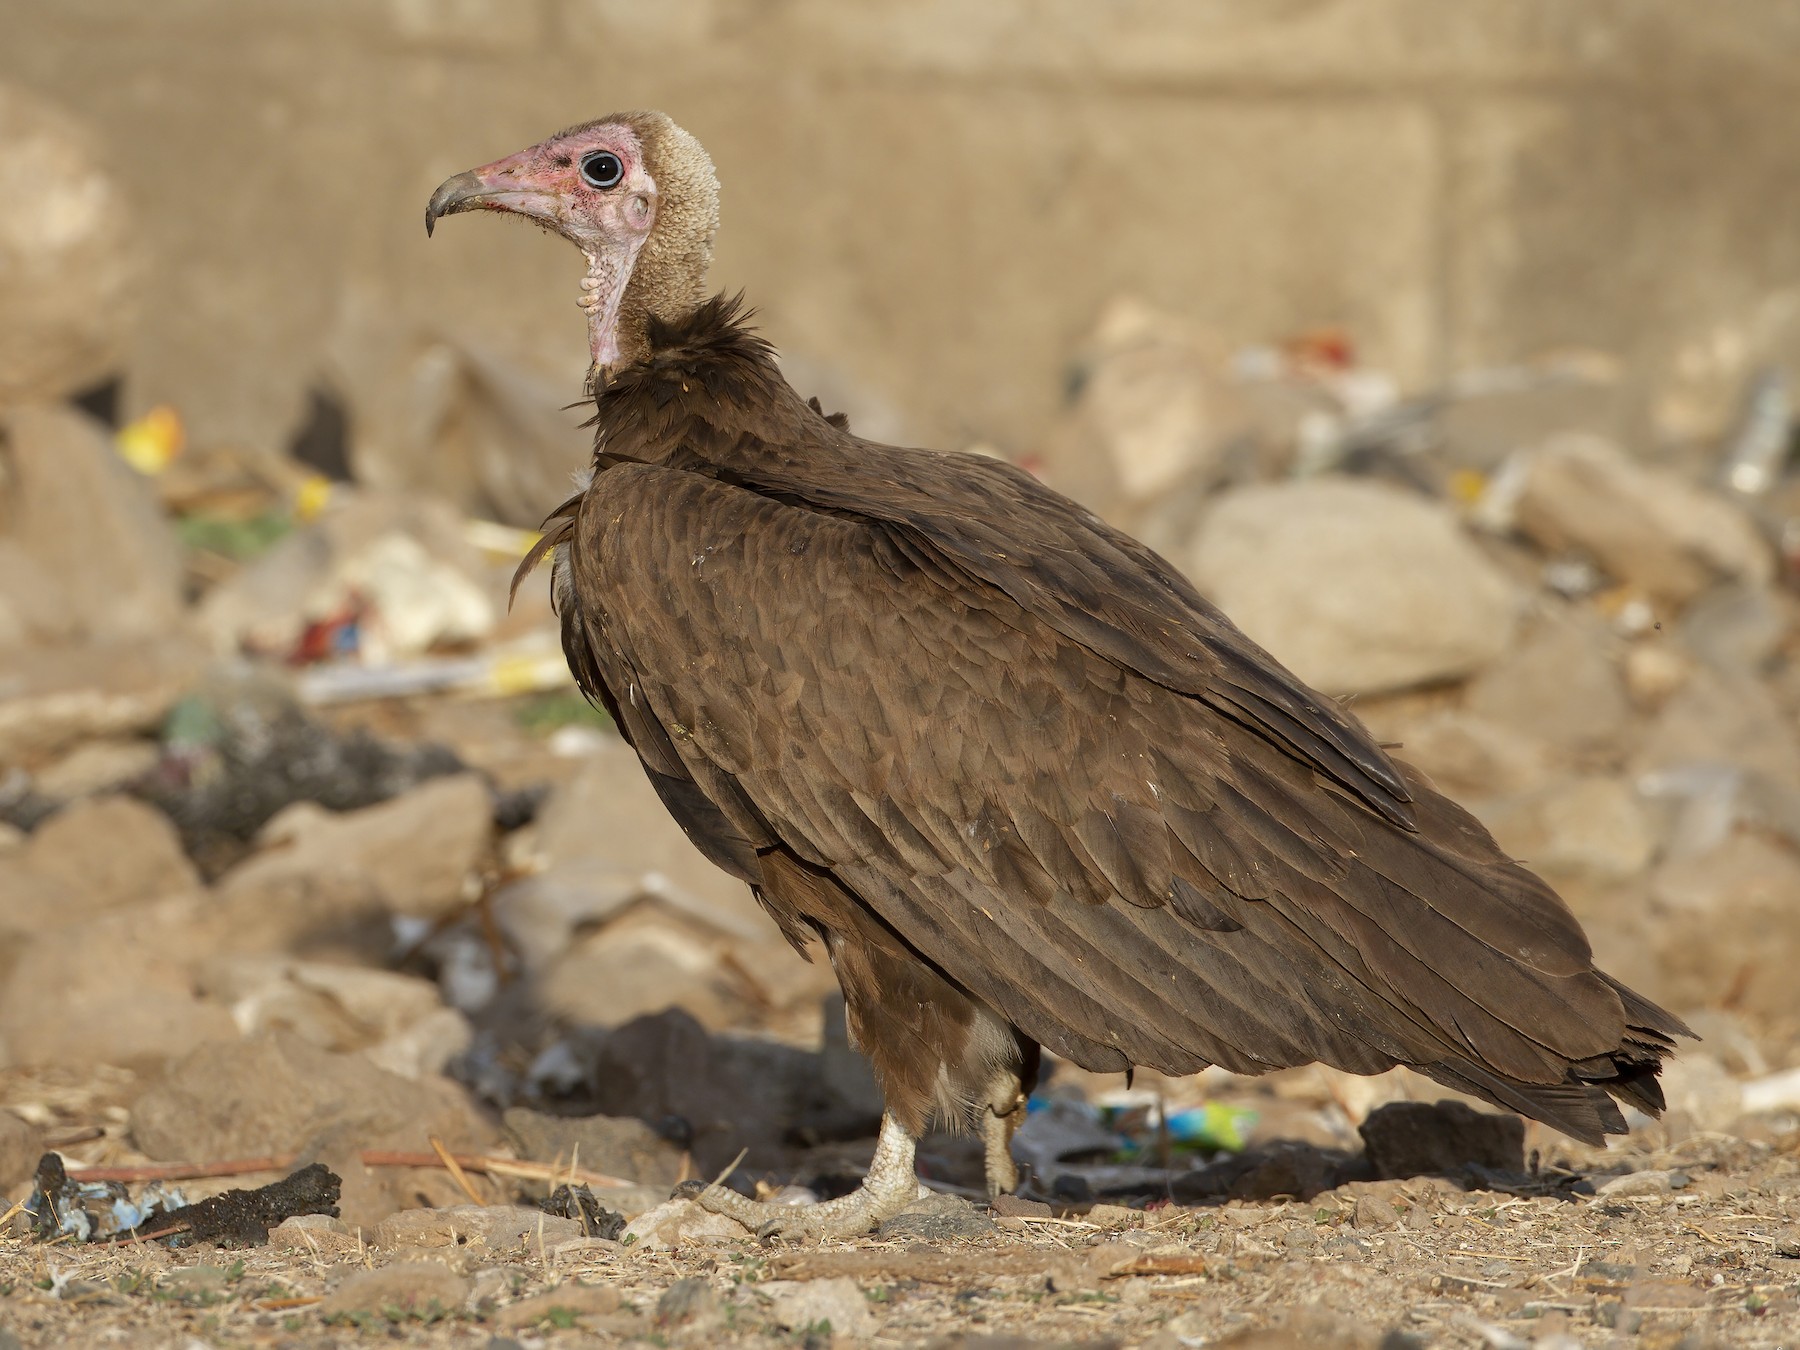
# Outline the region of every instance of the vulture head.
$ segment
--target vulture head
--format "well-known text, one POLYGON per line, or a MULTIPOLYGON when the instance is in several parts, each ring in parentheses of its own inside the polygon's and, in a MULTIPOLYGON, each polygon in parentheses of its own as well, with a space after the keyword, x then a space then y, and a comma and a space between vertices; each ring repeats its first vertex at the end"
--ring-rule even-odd
POLYGON ((570 128, 532 147, 448 179, 433 193, 425 214, 428 235, 440 217, 477 208, 521 215, 577 245, 588 261, 579 304, 588 316, 590 352, 597 373, 644 356, 648 319, 680 319, 703 300, 718 218, 718 185, 710 159, 697 140, 661 113, 629 111, 570 128))

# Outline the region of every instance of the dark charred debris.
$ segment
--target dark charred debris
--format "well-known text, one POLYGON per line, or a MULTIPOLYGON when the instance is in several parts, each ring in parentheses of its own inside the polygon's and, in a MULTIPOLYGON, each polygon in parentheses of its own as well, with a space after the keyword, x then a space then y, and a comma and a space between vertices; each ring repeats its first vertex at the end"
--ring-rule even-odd
POLYGON ((575 1185, 559 1185, 541 1202, 540 1207, 549 1215, 574 1219, 581 1223, 584 1236, 617 1240, 626 1226, 625 1216, 603 1207, 588 1184, 575 1185))
POLYGON ((233 1248, 266 1245, 271 1228, 292 1217, 319 1214, 337 1217, 342 1179, 320 1163, 304 1166, 282 1179, 255 1189, 233 1189, 191 1204, 166 1183, 150 1182, 134 1200, 125 1184, 115 1181, 85 1181, 69 1175, 59 1154, 49 1151, 39 1161, 34 1189, 25 1206, 34 1237, 41 1242, 68 1240, 84 1243, 162 1241, 172 1248, 208 1244, 233 1248))

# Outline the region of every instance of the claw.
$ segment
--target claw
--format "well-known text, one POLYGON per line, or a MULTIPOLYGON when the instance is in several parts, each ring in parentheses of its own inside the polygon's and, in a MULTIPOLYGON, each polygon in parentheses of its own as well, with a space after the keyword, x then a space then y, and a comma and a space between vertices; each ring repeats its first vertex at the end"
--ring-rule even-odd
POLYGON ((802 1206, 773 1205, 751 1200, 722 1186, 688 1181, 675 1188, 675 1194, 742 1223, 765 1245, 777 1240, 809 1241, 860 1236, 916 1200, 921 1189, 914 1168, 915 1139, 891 1117, 885 1117, 876 1153, 864 1183, 857 1191, 834 1200, 802 1206))

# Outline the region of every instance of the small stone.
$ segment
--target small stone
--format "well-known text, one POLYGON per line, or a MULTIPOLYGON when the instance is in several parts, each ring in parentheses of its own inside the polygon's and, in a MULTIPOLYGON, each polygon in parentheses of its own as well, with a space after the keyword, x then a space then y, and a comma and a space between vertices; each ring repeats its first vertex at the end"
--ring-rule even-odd
POLYGON ((339 1219, 324 1213, 289 1217, 270 1231, 270 1243, 278 1249, 289 1250, 320 1256, 338 1256, 356 1252, 362 1245, 359 1238, 339 1219))
POLYGON ((514 1290, 522 1281, 514 1270, 500 1266, 487 1266, 474 1270, 470 1275, 472 1288, 465 1307, 470 1311, 476 1311, 484 1304, 491 1305, 514 1290))
POLYGON ((878 1236, 885 1240, 909 1239, 930 1242, 978 1237, 998 1231, 994 1221, 979 1211, 968 1201, 957 1196, 935 1193, 919 1199, 879 1225, 878 1236))
MULTIPOLYGON (((120 646, 164 640, 186 628, 180 545, 149 480, 126 465, 105 425, 72 407, 28 404, 7 406, 0 398, 0 439, 7 451, 6 513, 0 524, 0 650, 6 650, 9 682, 35 648, 93 646, 81 654, 85 667, 112 659, 120 646)), ((27 742, 58 747, 80 736, 128 731, 105 714, 106 699, 93 686, 111 681, 82 669, 78 682, 65 687, 59 720, 84 703, 86 715, 54 734, 38 728, 26 733, 27 742)), ((4 260, 5 245, 0 242, 0 273, 15 277, 4 260)))
POLYGON ((540 1256, 545 1246, 583 1235, 580 1221, 549 1215, 532 1206, 486 1206, 465 1205, 442 1209, 407 1209, 383 1219, 375 1228, 374 1244, 385 1249, 404 1247, 423 1248, 480 1246, 492 1253, 509 1253, 528 1247, 533 1256, 540 1256))
POLYGON ((32 1176, 44 1149, 42 1130, 7 1110, 0 1108, 0 1196, 4 1196, 13 1185, 32 1176))
POLYGON ((45 797, 60 801, 71 800, 117 789, 144 775, 158 763, 161 751, 156 742, 146 739, 103 739, 82 742, 51 765, 33 774, 33 788, 45 797))
POLYGON ((1524 1124, 1517 1116, 1478 1112, 1457 1101, 1389 1103, 1375 1109, 1360 1126, 1370 1164, 1380 1179, 1396 1179, 1429 1174, 1452 1175, 1471 1163, 1496 1172, 1517 1174, 1524 1172, 1524 1124))
POLYGON ((1597 1196, 1611 1199, 1669 1195, 1672 1189, 1670 1174, 1663 1170, 1645 1170, 1616 1177, 1600 1185, 1595 1192, 1597 1196))
POLYGON ((223 1290, 230 1281, 227 1269, 217 1265, 202 1263, 190 1266, 172 1268, 165 1271, 161 1277, 168 1287, 179 1296, 203 1296, 223 1290))
POLYGON ((586 1117, 561 1117, 516 1107, 504 1112, 505 1131, 523 1158, 545 1162, 571 1162, 577 1158, 583 1168, 664 1188, 674 1185, 682 1170, 682 1149, 656 1132, 647 1122, 633 1117, 594 1116, 586 1117))
POLYGON ((494 1317, 494 1324, 502 1330, 529 1329, 548 1321, 554 1326, 566 1326, 569 1320, 587 1315, 605 1316, 618 1312, 623 1302, 620 1292, 611 1286, 572 1281, 546 1292, 523 1300, 500 1310, 494 1317))
POLYGON ((1103 1203, 1097 1203, 1090 1208, 1085 1217, 1091 1223, 1105 1227, 1135 1227, 1143 1223, 1144 1215, 1142 1211, 1125 1206, 1103 1203))
POLYGON ((1050 1206, 1044 1202, 1025 1199, 1013 1194, 1002 1194, 994 1198, 990 1203, 990 1210, 994 1216, 1012 1218, 1049 1218, 1053 1215, 1050 1206))
POLYGON ((868 1301, 855 1281, 847 1277, 804 1281, 771 1281, 755 1286, 755 1292, 768 1303, 772 1320, 787 1330, 802 1332, 827 1323, 833 1336, 862 1341, 876 1331, 876 1320, 869 1308, 868 1301))
POLYGON ((695 1277, 686 1277, 676 1281, 662 1294, 657 1303, 655 1321, 662 1326, 686 1326, 708 1322, 718 1313, 718 1298, 708 1281, 695 1277))
POLYGON ((1387 1230, 1398 1226, 1401 1217, 1399 1211, 1389 1199, 1380 1194, 1366 1193, 1357 1197, 1353 1212, 1353 1225, 1359 1229, 1387 1230))
POLYGON ((463 1309, 472 1287, 470 1281, 436 1262, 419 1260, 354 1273, 323 1299, 317 1310, 325 1318, 360 1313, 382 1314, 389 1309, 421 1314, 447 1314, 463 1309))
POLYGON ((620 1238, 621 1245, 632 1250, 668 1250, 711 1243, 742 1240, 749 1236, 748 1230, 731 1218, 708 1211, 693 1200, 682 1198, 670 1200, 640 1215, 626 1226, 620 1238))

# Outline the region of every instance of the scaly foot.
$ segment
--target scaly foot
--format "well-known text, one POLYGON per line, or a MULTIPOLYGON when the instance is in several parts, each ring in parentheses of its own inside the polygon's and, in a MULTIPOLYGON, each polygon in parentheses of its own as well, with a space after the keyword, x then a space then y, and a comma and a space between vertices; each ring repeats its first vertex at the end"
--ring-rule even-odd
POLYGON ((850 1194, 833 1200, 809 1205, 782 1205, 753 1201, 721 1185, 691 1182, 678 1187, 675 1194, 691 1198, 705 1208, 743 1223, 765 1243, 777 1239, 809 1241, 860 1236, 916 1201, 925 1191, 918 1181, 914 1167, 915 1141, 891 1116, 884 1116, 876 1152, 863 1185, 850 1194))

